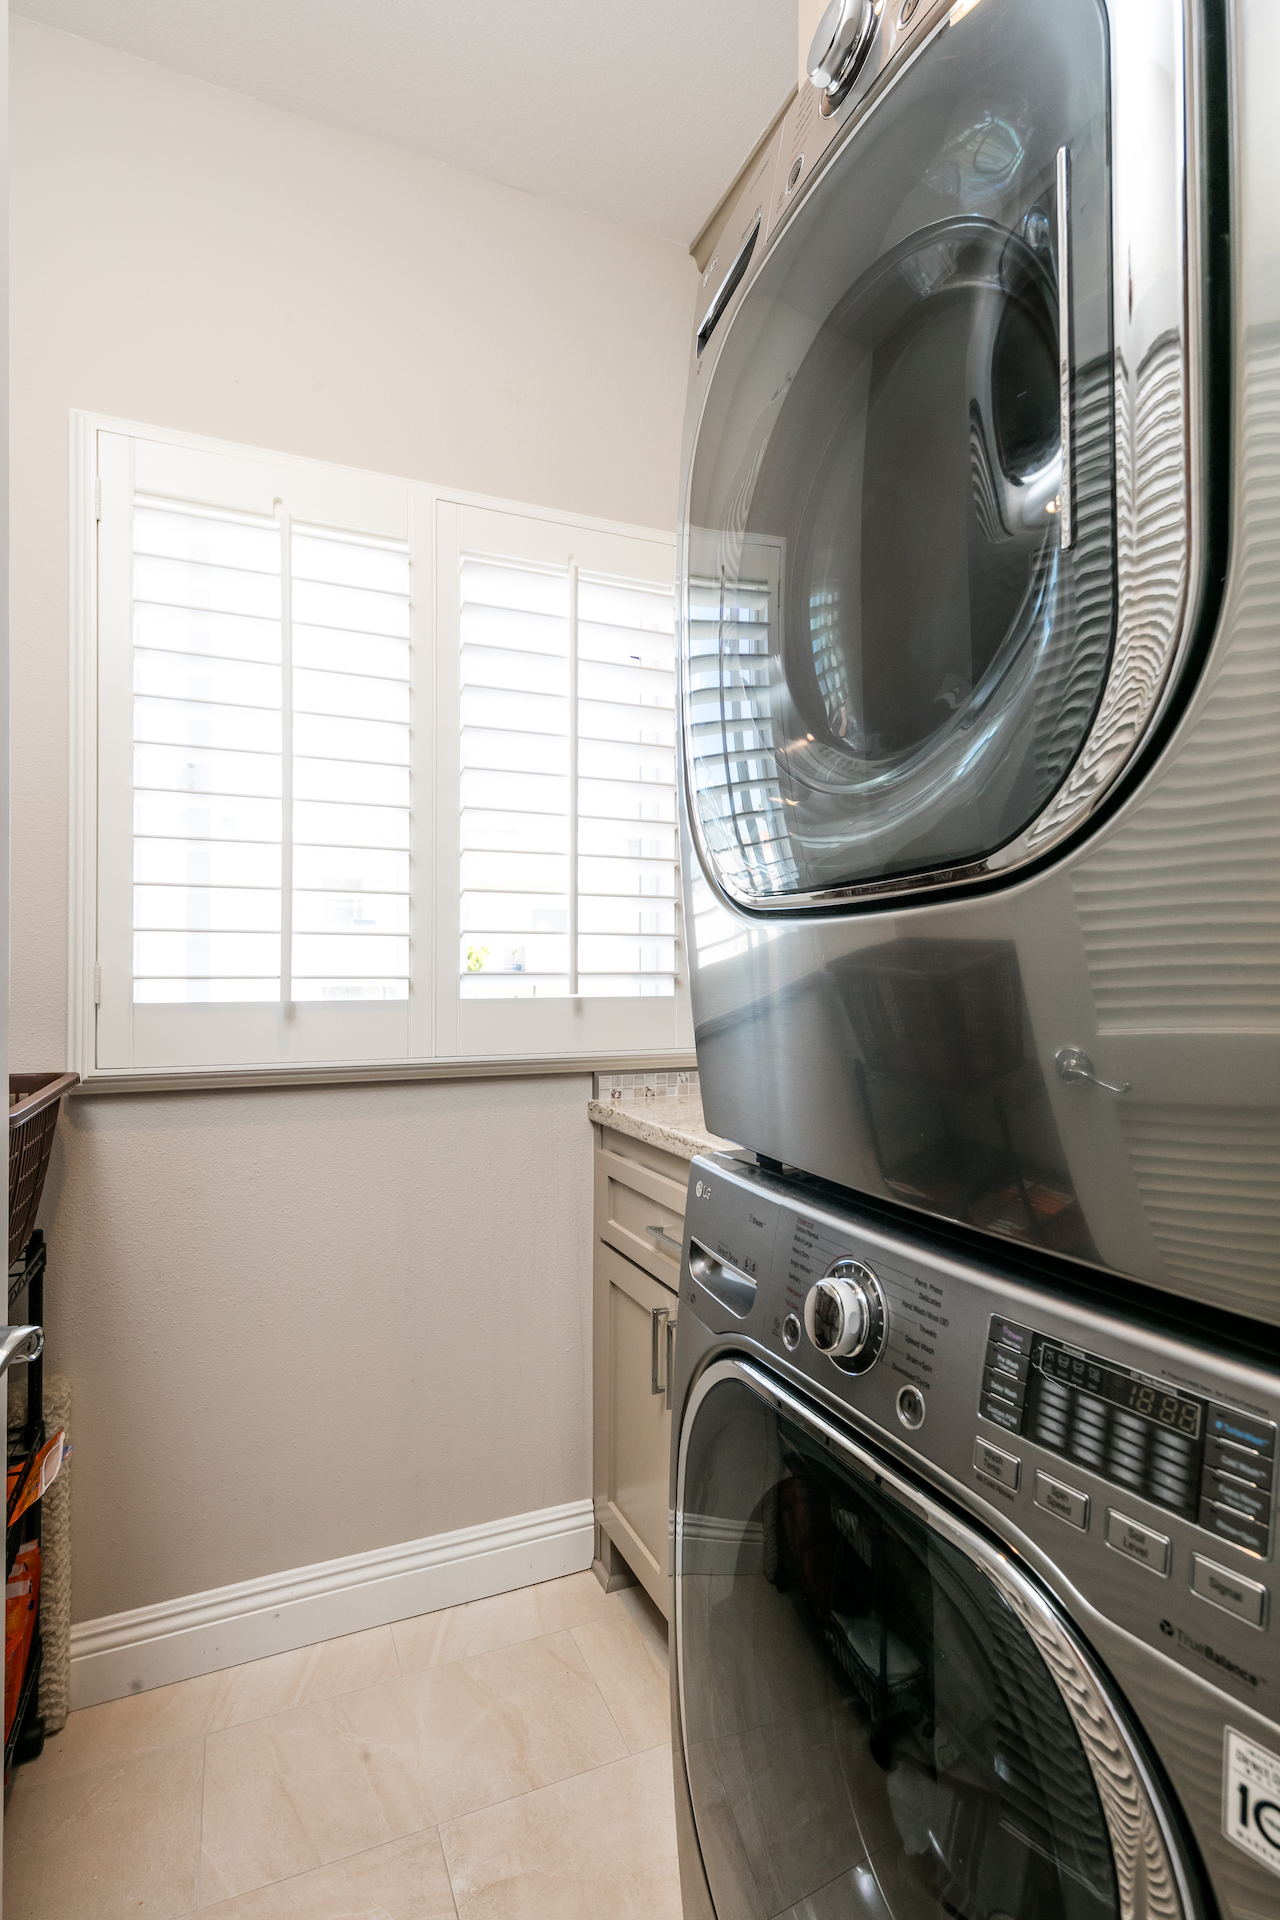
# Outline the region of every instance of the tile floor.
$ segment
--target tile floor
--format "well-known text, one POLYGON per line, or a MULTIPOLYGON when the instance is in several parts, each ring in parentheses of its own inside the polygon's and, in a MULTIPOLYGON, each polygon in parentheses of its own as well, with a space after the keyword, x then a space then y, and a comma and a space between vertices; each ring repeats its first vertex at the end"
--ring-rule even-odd
POLYGON ((590 1572, 147 1692, 73 1714, 36 1762, 17 1770, 4 1813, 5 1920, 170 1920, 197 1912, 203 1920, 601 1920, 681 1920, 671 1787, 665 1624, 639 1587, 606 1596, 590 1572))

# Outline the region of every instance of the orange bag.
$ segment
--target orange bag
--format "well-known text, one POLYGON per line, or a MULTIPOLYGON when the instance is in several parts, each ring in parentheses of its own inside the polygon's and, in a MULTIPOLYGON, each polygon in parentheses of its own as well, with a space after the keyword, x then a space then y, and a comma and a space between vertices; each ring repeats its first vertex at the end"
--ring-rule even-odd
POLYGON ((31 1541, 19 1551, 6 1586, 5 1625, 5 1697, 4 1734, 6 1745, 11 1734, 35 1627, 39 1595, 41 1563, 39 1542, 31 1541))
POLYGON ((32 1463, 31 1469, 15 1502, 15 1493, 22 1470, 22 1463, 10 1464, 7 1473, 7 1523, 10 1527, 47 1491, 57 1477, 63 1462, 71 1450, 65 1438, 65 1430, 59 1430, 41 1449, 32 1463))

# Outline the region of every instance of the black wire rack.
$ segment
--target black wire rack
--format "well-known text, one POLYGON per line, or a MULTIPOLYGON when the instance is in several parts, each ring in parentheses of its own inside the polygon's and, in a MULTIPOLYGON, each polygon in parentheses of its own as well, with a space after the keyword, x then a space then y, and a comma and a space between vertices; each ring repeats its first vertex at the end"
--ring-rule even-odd
MULTIPOLYGON (((8 1518, 24 1487, 46 1438, 43 1402, 43 1361, 39 1356, 26 1366, 27 1402, 25 1422, 7 1431, 7 1468, 20 1467, 18 1480, 7 1502, 6 1557, 6 1585, 21 1547, 41 1538, 41 1501, 36 1501, 14 1522, 8 1518)), ((37 1758, 44 1745, 44 1722, 38 1711, 38 1685, 43 1652, 38 1609, 13 1723, 4 1749, 4 1775, 7 1780, 11 1767, 37 1758)), ((9 1319, 22 1294, 27 1294, 26 1318, 34 1325, 43 1326, 43 1294, 47 1252, 43 1229, 34 1230, 21 1257, 10 1264, 8 1280, 9 1319)))

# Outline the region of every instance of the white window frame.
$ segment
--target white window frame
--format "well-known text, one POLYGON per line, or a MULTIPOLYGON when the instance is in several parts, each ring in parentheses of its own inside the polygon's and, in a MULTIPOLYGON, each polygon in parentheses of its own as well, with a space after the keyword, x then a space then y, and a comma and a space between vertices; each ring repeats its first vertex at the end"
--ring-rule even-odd
MULTIPOLYGON (((478 515, 505 516, 515 553, 613 555, 618 574, 672 581, 675 538, 663 532, 362 471, 77 410, 71 414, 71 592, 68 1063, 89 1087, 244 1085, 582 1070, 645 1063, 693 1065, 692 1028, 677 891, 677 991, 666 999, 463 1001, 458 991, 459 800, 459 519, 474 527, 478 515), (133 636, 110 631, 109 601, 99 601, 99 519, 103 510, 120 512, 122 441, 247 463, 255 508, 289 495, 306 506, 294 516, 342 525, 343 513, 325 501, 368 500, 372 525, 386 526, 389 500, 401 499, 414 579, 412 630, 413 843, 412 886, 414 981, 408 1002, 292 1010, 287 1021, 272 1004, 211 1009, 209 1059, 191 1065, 181 1036, 170 1049, 149 1042, 140 1061, 125 1029, 137 1011, 123 1001, 125 933, 133 877, 118 839, 99 847, 101 785, 118 821, 125 764, 120 676, 133 636), (315 1035, 322 1020, 327 1041, 318 1055, 315 1035), (634 571, 637 551, 648 556, 642 576, 634 571)), ((183 1007, 180 1019, 165 1009, 146 1009, 151 1032, 188 1027, 207 1010, 183 1007)))

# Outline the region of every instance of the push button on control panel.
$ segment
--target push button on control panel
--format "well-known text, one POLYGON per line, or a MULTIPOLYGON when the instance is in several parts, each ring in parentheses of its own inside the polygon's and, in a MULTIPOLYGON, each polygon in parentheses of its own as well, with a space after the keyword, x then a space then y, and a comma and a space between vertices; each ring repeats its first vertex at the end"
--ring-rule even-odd
POLYGON ((1209 1403, 1207 1410, 1204 1462, 1197 1519, 1200 1526, 1262 1558, 1269 1550, 1269 1524, 1276 1451, 1276 1429, 1274 1424, 1221 1404, 1209 1403))
POLYGON ((1271 1489, 1275 1464, 1271 1459, 1212 1438, 1206 1442, 1204 1461, 1207 1468, 1262 1489, 1271 1489))
POLYGON ((1019 1409, 1024 1405, 1025 1389, 1018 1381, 996 1370, 988 1370, 984 1377, 984 1393, 1007 1404, 1019 1409))
POLYGON ((973 1462, 975 1470, 1015 1491, 1019 1484, 1021 1463, 1019 1458, 979 1438, 975 1443, 973 1462))
POLYGON ((1022 1429, 1032 1344, 1032 1331, 995 1314, 991 1320, 979 1412, 983 1418, 1013 1434, 1020 1434, 1022 1429))
POLYGON ((1043 1472, 1037 1472, 1034 1497, 1036 1506, 1055 1515, 1069 1524, 1083 1531, 1088 1529, 1090 1497, 1072 1488, 1043 1472))
POLYGON ((1264 1622, 1267 1593, 1265 1586, 1209 1561, 1199 1554, 1192 1554, 1191 1590, 1203 1599, 1243 1619, 1253 1626, 1261 1627, 1264 1622))
POLYGON ((1217 1505, 1227 1507, 1265 1525, 1269 1511, 1270 1501, 1269 1491, 1235 1479, 1229 1475, 1205 1469, 1202 1482, 1202 1494, 1217 1505))
POLYGON ((1030 1353, 1019 1353, 1010 1348, 989 1341, 985 1364, 988 1371, 997 1371, 1020 1382, 1025 1381, 1030 1365, 1030 1353))
POLYGON ((1167 1577, 1169 1571, 1171 1544, 1168 1537, 1113 1509, 1107 1509, 1105 1538, 1107 1545, 1144 1565, 1161 1577, 1167 1577))

